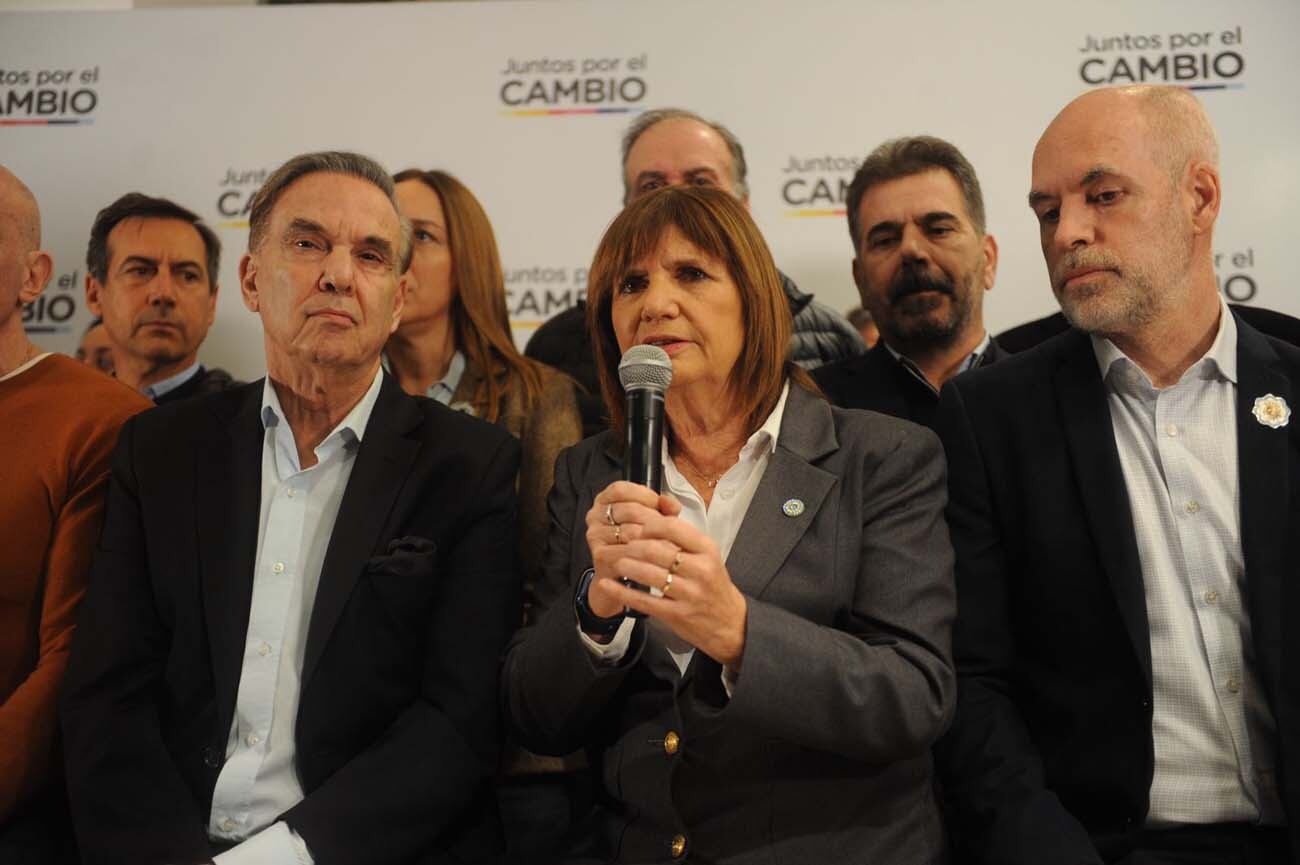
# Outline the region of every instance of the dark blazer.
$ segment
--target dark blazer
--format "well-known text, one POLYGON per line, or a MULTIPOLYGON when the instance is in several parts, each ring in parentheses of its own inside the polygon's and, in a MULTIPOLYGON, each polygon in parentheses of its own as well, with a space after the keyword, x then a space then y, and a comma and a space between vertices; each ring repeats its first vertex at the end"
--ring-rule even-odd
MULTIPOLYGON (((938 750, 942 781, 956 806, 957 834, 971 849, 974 863, 1093 863, 1121 857, 1147 815, 1153 767, 1151 656, 1143 581, 1133 522, 1102 380, 1089 338, 1073 330, 992 367, 956 378, 944 390, 937 425, 950 463, 948 516, 956 555, 960 613, 953 643, 960 675, 957 718, 938 750)), ((1300 583, 1293 578, 1300 547, 1300 423, 1270 430, 1251 416, 1255 398, 1271 392, 1297 407, 1300 349, 1261 334, 1239 320, 1237 421, 1240 474, 1240 523, 1256 664, 1278 727, 1278 760, 1293 846, 1300 821, 1300 676, 1300 634, 1285 625, 1300 613, 1300 583)))
MULTIPOLYGON (((824 366, 811 371, 813 378, 832 403, 845 408, 866 409, 905 419, 932 428, 939 401, 938 394, 906 368, 896 358, 880 340, 873 348, 864 354, 824 366)), ((987 366, 1006 356, 995 339, 991 339, 989 345, 976 364, 976 369, 987 366)))
POLYGON ((503 694, 514 729, 524 744, 541 753, 562 754, 587 744, 610 802, 603 813, 604 848, 596 859, 631 863, 670 862, 673 837, 684 836, 688 856, 710 863, 933 863, 945 861, 942 828, 932 790, 930 746, 946 726, 954 695, 948 645, 953 608, 951 554, 943 518, 943 458, 932 432, 873 413, 840 410, 792 384, 778 441, 726 564, 748 603, 746 647, 739 680, 728 702, 718 663, 698 651, 682 677, 660 642, 639 622, 628 653, 618 665, 603 665, 581 644, 571 590, 590 563, 584 520, 595 495, 621 474, 613 433, 585 440, 561 455, 550 500, 551 530, 545 565, 572 588, 513 639, 503 672, 503 694), (782 506, 798 500, 803 512, 787 517, 782 506))
MULTIPOLYGON (((307 634, 296 736, 296 768, 306 797, 281 818, 305 840, 317 863, 409 863, 456 846, 494 844, 484 806, 497 756, 496 678, 500 654, 519 616, 514 484, 519 446, 506 432, 425 399, 406 396, 386 374, 346 488, 322 570, 307 634)), ((151 410, 124 427, 115 457, 104 528, 66 679, 63 716, 68 781, 79 842, 87 863, 193 863, 212 859, 206 828, 234 711, 249 616, 258 530, 263 437, 260 381, 243 388, 151 410)))

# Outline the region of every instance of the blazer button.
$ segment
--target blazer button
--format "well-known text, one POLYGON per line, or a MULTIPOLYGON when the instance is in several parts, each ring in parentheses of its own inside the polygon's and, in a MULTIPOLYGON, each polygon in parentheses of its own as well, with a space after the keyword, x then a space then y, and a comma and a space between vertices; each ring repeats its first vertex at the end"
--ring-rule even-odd
POLYGON ((204 747, 202 754, 204 764, 210 768, 219 768, 221 764, 220 756, 216 748, 210 747, 204 747))
POLYGON ((670 844, 670 853, 674 859, 680 859, 685 855, 687 846, 687 840, 684 835, 679 834, 674 837, 670 844))
POLYGON ((663 741, 663 747, 666 754, 670 755, 674 755, 678 752, 680 745, 680 737, 675 731, 669 731, 663 741))

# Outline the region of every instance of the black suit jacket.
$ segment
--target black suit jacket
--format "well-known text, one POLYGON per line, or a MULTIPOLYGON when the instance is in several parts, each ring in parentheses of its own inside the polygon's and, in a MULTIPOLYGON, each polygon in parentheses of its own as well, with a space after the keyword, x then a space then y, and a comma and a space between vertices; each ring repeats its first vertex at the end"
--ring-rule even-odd
MULTIPOLYGON (((977 863, 1093 863, 1121 857, 1147 815, 1153 770, 1151 654, 1140 558, 1102 378, 1088 337, 1073 330, 1020 355, 954 380, 944 389, 937 426, 950 463, 948 519, 956 552, 959 614, 953 643, 960 676, 957 719, 938 750, 944 783, 956 807, 957 832, 977 863)), ((1294 848, 1300 816, 1300 679, 1296 675, 1300 638, 1284 624, 1300 613, 1300 581, 1294 579, 1300 535, 1300 421, 1272 430, 1251 415, 1255 398, 1271 392, 1297 407, 1300 351, 1239 321, 1237 422, 1240 475, 1240 525, 1256 663, 1277 727, 1278 770, 1294 848)))
MULTIPOLYGON (((890 353, 881 340, 867 353, 812 370, 811 375, 830 401, 840 407, 872 410, 933 428, 939 397, 926 383, 922 382, 890 353)), ((976 364, 976 368, 982 368, 1006 356, 994 338, 976 364)))
MULTIPOLYGON (((519 616, 519 577, 514 551, 517 442, 504 431, 425 399, 406 396, 386 374, 346 487, 322 570, 307 633, 296 735, 296 769, 306 797, 281 817, 305 840, 317 863, 407 863, 453 847, 486 845, 488 784, 497 755, 496 675, 501 651, 519 616)), ((124 427, 115 457, 105 524, 66 679, 63 720, 68 781, 79 842, 87 863, 193 863, 213 858, 205 830, 234 712, 249 616, 258 531, 263 437, 260 381, 244 388, 154 409, 124 427)))

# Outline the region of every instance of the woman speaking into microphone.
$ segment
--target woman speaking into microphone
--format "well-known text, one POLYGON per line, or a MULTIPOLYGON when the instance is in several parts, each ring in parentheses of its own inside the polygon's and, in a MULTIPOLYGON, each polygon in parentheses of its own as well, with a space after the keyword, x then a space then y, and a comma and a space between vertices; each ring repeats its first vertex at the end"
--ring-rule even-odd
POLYGON ((955 611, 951 551, 944 521, 944 462, 938 440, 918 426, 879 415, 832 408, 788 357, 791 323, 778 274, 762 236, 742 205, 722 191, 679 186, 634 200, 608 228, 595 255, 588 283, 589 328, 612 428, 561 453, 549 502, 550 528, 544 564, 550 582, 573 586, 517 635, 504 662, 503 693, 512 727, 525 746, 553 755, 587 747, 603 787, 600 848, 570 861, 757 863, 933 863, 945 861, 943 833, 932 787, 930 747, 948 723, 956 692, 949 637, 955 611), (624 352, 644 344, 662 347, 673 369, 665 400, 662 494, 623 479, 625 395, 616 370, 624 352))

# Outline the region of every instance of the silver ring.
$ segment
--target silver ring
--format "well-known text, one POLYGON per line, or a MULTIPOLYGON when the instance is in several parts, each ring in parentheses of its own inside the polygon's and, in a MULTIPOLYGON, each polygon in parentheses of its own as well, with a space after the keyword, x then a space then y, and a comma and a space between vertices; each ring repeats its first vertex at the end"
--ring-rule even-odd
POLYGON ((617 526, 618 524, 613 515, 613 503, 606 504, 605 513, 605 518, 608 525, 613 526, 617 526))

